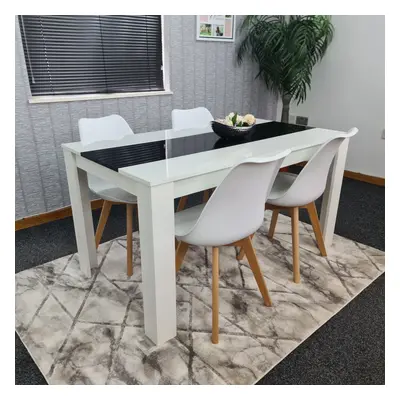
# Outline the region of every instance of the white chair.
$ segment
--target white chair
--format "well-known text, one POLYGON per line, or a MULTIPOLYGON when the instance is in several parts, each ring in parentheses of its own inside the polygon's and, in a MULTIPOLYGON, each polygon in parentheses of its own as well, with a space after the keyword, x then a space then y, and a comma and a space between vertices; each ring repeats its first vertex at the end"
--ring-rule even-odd
POLYGON ((198 107, 198 108, 182 110, 178 109, 174 109, 171 114, 172 118, 172 128, 175 130, 180 130, 184 129, 197 128, 210 127, 210 124, 214 119, 211 113, 207 108, 203 107, 198 107))
POLYGON ((271 306, 271 300, 251 242, 250 237, 263 223, 265 199, 268 195, 283 159, 289 154, 290 149, 274 156, 256 159, 250 159, 233 168, 224 180, 216 189, 207 203, 175 213, 175 233, 178 244, 176 252, 176 271, 178 272, 189 245, 212 246, 213 250, 212 275, 212 343, 218 343, 218 290, 219 268, 219 246, 243 246, 256 281, 264 300, 265 305, 271 306))
MULTIPOLYGON (((98 247, 112 206, 116 204, 126 204, 127 238, 127 273, 129 277, 133 274, 133 251, 132 247, 133 217, 134 207, 137 206, 137 197, 117 187, 110 182, 101 179, 95 176, 88 174, 88 183, 90 190, 104 200, 102 209, 96 232, 95 238, 96 248, 98 247)), ((105 140, 118 140, 128 135, 134 134, 126 121, 120 115, 111 115, 106 117, 96 118, 81 118, 78 123, 80 136, 82 144, 85 145, 105 140)))
MULTIPOLYGON (((202 128, 209 127, 211 130, 211 123, 214 119, 212 115, 208 109, 203 107, 199 107, 197 108, 184 110, 176 109, 172 110, 171 116, 172 118, 172 127, 174 130, 178 130, 196 128, 202 128)), ((180 198, 178 205, 177 211, 183 210, 187 202, 188 196, 184 196, 180 198)), ((209 198, 210 194, 210 190, 205 190, 203 194, 203 202, 207 202, 209 198)))
MULTIPOLYGON (((295 283, 300 283, 299 237, 299 208, 307 208, 318 246, 322 256, 327 255, 315 204, 315 200, 319 198, 323 193, 325 189, 330 166, 340 146, 345 139, 353 136, 358 132, 358 128, 352 128, 345 134, 326 143, 317 151, 298 175, 289 173, 279 173, 266 202, 266 209, 272 209, 273 213, 269 230, 268 237, 272 240, 280 210, 288 210, 291 216, 292 230, 293 274, 293 279, 295 283)), ((238 256, 238 260, 242 258, 245 252, 241 251, 238 256)))

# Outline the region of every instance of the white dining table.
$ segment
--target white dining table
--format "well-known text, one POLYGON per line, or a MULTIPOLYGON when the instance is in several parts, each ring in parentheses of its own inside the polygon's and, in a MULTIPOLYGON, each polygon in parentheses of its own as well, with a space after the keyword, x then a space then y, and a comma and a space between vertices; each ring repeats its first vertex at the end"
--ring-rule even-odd
MULTIPOLYGON (((171 129, 131 135, 117 141, 101 141, 85 146, 80 142, 62 144, 64 154, 78 251, 80 267, 85 276, 90 277, 92 268, 98 267, 87 174, 91 174, 111 182, 124 190, 137 196, 138 206, 145 334, 158 346, 177 335, 174 216, 174 199, 186 195, 218 186, 234 165, 250 157, 274 155, 290 148, 290 153, 283 162, 282 167, 288 166, 304 161, 308 161, 320 146, 327 141, 343 134, 343 132, 326 129, 315 128, 243 144, 174 157, 175 138, 186 138, 178 143, 201 141, 204 134, 211 131, 210 126, 203 129, 190 129, 175 131, 171 129), (85 152, 159 141, 164 141, 166 157, 162 160, 124 167, 114 170, 84 157, 85 152)), ((349 140, 345 138, 332 164, 323 198, 320 220, 327 251, 332 243, 349 140)), ((270 121, 257 119, 257 123, 265 123, 270 121)))

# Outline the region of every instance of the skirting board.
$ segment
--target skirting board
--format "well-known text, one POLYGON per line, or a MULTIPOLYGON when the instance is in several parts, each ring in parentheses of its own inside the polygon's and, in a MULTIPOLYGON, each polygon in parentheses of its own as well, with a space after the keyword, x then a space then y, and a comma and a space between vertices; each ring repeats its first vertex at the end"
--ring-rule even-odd
POLYGON ((379 186, 385 186, 385 178, 376 177, 367 175, 360 173, 345 170, 344 172, 344 176, 348 178, 365 182, 379 186))
MULTIPOLYGON (((345 170, 344 173, 344 177, 364 182, 372 184, 379 186, 385 186, 385 178, 378 177, 367 175, 361 173, 345 170)), ((307 162, 303 162, 296 164, 299 166, 305 166, 307 162)))
MULTIPOLYGON (((28 228, 46 223, 65 218, 72 216, 72 210, 70 206, 62 208, 56 210, 41 214, 26 217, 22 219, 15 221, 15 231, 28 228)), ((103 203, 103 199, 101 199, 91 201, 91 206, 92 210, 94 210, 102 207, 103 203)))

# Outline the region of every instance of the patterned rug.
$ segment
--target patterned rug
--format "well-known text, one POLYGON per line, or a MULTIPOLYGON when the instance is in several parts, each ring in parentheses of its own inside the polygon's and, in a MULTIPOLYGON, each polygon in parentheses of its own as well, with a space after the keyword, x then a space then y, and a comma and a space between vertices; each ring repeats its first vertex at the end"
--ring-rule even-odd
POLYGON ((220 337, 218 346, 211 343, 211 250, 197 247, 190 248, 177 278, 178 336, 158 348, 144 335, 141 284, 139 235, 134 233, 134 275, 128 280, 126 273, 126 239, 122 237, 100 245, 98 253, 99 268, 92 270, 92 279, 86 279, 80 274, 78 257, 74 254, 16 274, 16 330, 49 384, 252 384, 256 382, 380 275, 384 272, 384 252, 355 242, 336 235, 328 258, 321 257, 315 242, 311 225, 300 223, 301 284, 295 284, 292 280, 291 227, 289 218, 280 215, 272 243, 266 236, 271 214, 268 210, 265 215, 265 223, 252 240, 273 301, 273 307, 265 307, 246 259, 237 262, 235 248, 222 248, 220 257, 220 337))

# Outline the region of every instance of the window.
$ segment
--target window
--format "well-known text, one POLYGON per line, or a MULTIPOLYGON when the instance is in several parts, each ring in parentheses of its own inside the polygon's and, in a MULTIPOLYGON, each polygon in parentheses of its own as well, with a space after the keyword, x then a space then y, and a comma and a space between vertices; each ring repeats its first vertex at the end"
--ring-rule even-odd
POLYGON ((164 91, 162 64, 161 16, 143 15, 127 16, 104 15, 100 16, 68 16, 34 15, 30 16, 18 16, 32 96, 91 94, 164 91))

